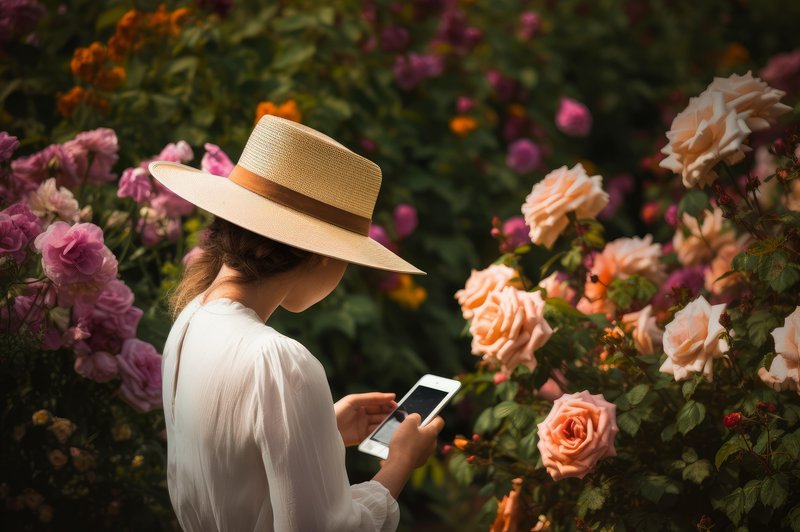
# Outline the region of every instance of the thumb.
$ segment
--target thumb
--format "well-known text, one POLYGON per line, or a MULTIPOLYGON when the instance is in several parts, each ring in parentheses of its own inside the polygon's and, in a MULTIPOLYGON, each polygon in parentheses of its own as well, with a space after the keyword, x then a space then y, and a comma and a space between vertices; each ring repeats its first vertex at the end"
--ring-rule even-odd
POLYGON ((426 425, 426 426, 421 428, 420 430, 435 436, 439 434, 446 424, 441 416, 437 416, 426 425))
POLYGON ((407 424, 405 423, 411 424, 418 427, 421 422, 421 416, 417 413, 412 413, 407 415, 405 419, 403 420, 403 424, 407 424))

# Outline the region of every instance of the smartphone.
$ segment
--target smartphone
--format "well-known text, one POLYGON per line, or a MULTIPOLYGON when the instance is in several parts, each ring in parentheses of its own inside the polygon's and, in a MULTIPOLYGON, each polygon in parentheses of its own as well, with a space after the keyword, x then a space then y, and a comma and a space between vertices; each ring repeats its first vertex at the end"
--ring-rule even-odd
POLYGON ((358 447, 360 451, 384 459, 388 457, 389 448, 388 444, 396 429, 409 414, 416 413, 421 416, 421 426, 426 424, 435 417, 460 388, 461 383, 455 380, 428 374, 423 376, 399 402, 396 408, 358 447))

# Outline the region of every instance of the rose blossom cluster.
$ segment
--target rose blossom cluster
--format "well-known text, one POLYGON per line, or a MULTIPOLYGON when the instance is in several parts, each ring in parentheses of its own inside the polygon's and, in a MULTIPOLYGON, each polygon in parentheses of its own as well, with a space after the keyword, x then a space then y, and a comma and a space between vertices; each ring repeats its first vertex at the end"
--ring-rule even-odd
POLYGON ((660 367, 660 371, 674 376, 675 381, 685 380, 696 374, 702 374, 707 381, 713 382, 713 361, 722 357, 728 349, 727 341, 721 336, 725 330, 719 319, 726 308, 724 304, 712 305, 701 295, 676 313, 672 321, 666 326, 663 337, 663 348, 667 358, 660 367))
POLYGON ((751 133, 765 130, 775 123, 777 118, 792 109, 779 101, 786 93, 771 87, 748 71, 745 75, 733 75, 728 78, 715 78, 703 93, 691 99, 687 108, 676 116, 667 135, 668 142, 661 152, 667 156, 658 165, 681 175, 685 187, 703 187, 711 184, 717 177, 714 167, 719 163, 734 164, 740 162, 750 150, 747 141, 751 133))
MULTIPOLYGON (((22 279, 12 287, 10 303, 0 310, 0 315, 8 333, 26 331, 37 336, 44 350, 68 349, 75 354, 74 368, 77 373, 96 382, 121 381, 120 396, 138 410, 145 411, 160 407, 160 356, 152 346, 134 338, 143 311, 133 306, 134 294, 118 277, 117 258, 106 244, 103 228, 89 222, 81 222, 81 211, 72 191, 85 183, 100 184, 116 179, 111 170, 117 159, 117 137, 113 130, 102 128, 80 134, 70 141, 10 162, 7 181, 13 184, 2 189, 4 202, 11 194, 11 205, 0 212, 0 262, 9 260, 15 263, 22 279), (40 267, 43 279, 23 279, 27 271, 35 275, 40 267)), ((18 144, 15 138, 0 132, 0 158, 8 162, 18 144)))

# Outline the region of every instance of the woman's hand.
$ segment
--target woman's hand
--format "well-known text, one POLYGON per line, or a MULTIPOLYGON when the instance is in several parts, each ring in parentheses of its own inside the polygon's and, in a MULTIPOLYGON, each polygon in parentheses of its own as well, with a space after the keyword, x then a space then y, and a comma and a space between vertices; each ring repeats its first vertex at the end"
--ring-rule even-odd
POLYGON ((394 400, 396 394, 390 393, 371 392, 373 393, 355 394, 347 395, 335 403, 334 407, 338 429, 346 446, 359 444, 365 438, 376 428, 397 405, 394 400))

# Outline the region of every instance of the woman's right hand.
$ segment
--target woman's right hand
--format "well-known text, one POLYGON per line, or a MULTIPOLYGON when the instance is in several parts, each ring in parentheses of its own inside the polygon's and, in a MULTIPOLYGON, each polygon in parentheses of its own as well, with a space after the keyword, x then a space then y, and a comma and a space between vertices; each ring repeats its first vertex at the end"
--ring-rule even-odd
POLYGON ((420 427, 421 418, 419 414, 414 413, 407 416, 396 430, 389 442, 389 451, 387 462, 396 461, 402 462, 412 469, 422 466, 436 449, 437 437, 445 425, 444 420, 438 416, 425 426, 420 427))

